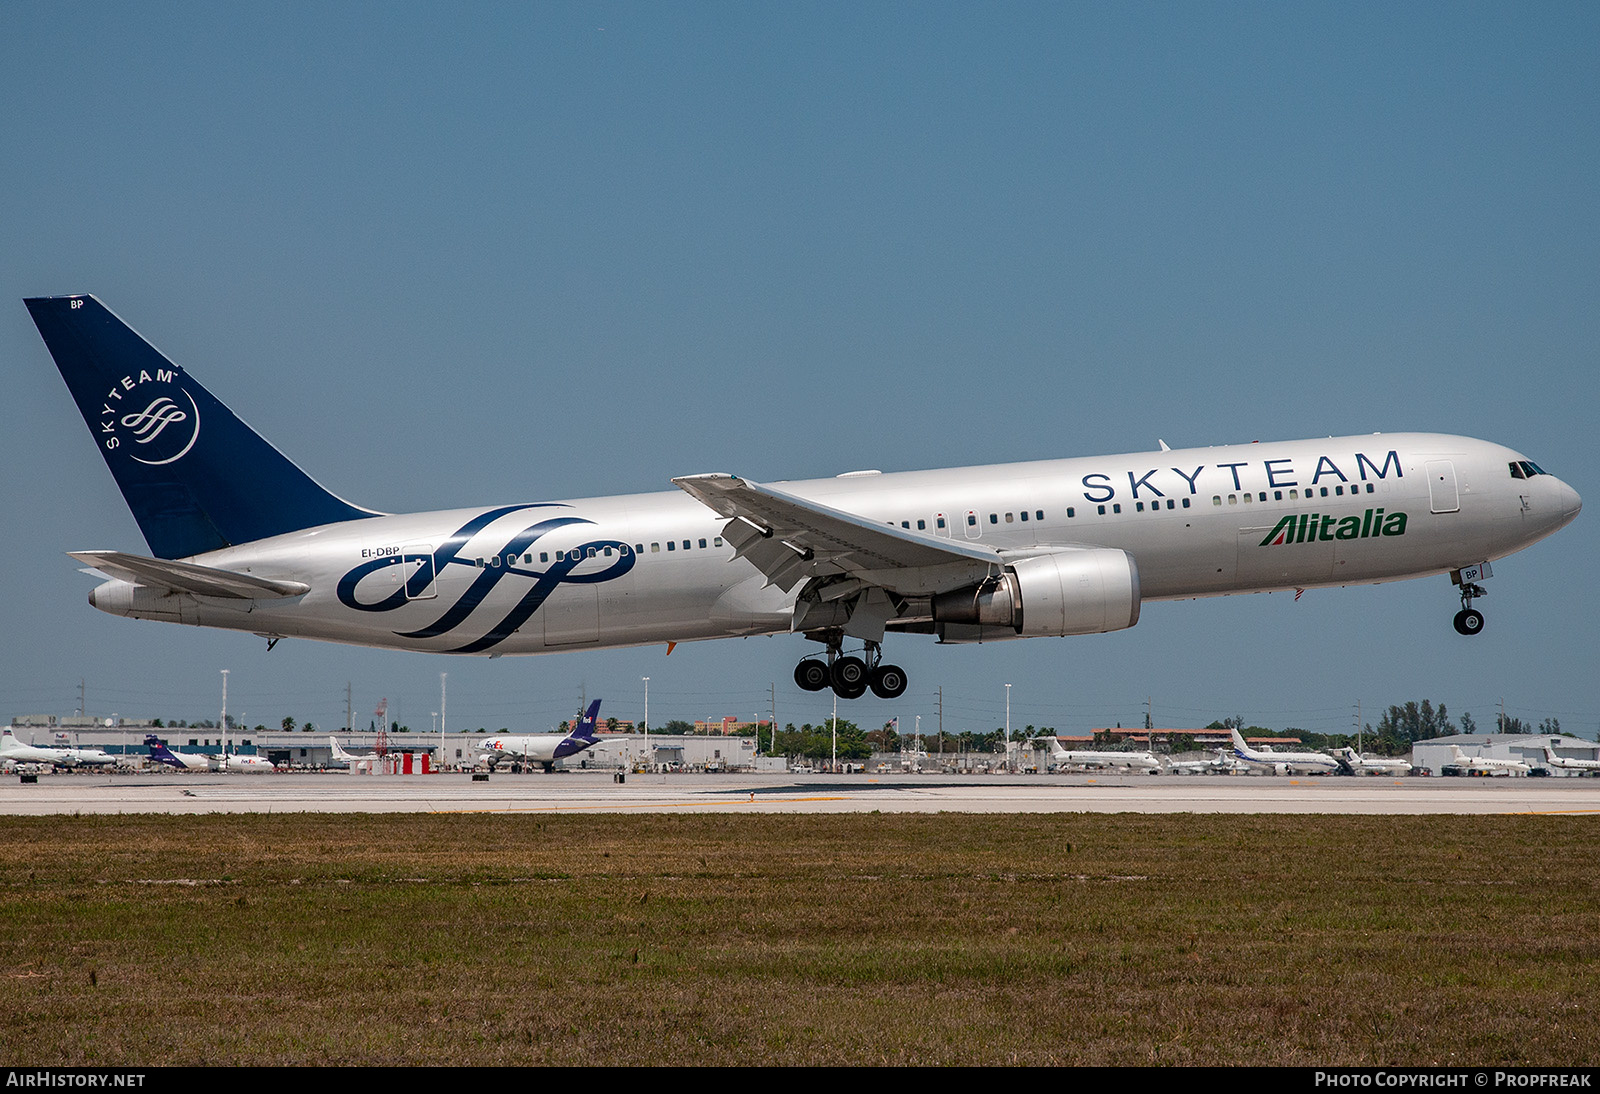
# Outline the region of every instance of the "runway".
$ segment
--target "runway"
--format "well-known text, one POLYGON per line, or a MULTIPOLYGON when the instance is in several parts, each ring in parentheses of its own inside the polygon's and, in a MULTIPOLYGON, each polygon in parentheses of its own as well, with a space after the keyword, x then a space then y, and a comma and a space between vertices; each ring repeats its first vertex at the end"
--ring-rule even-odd
POLYGON ((838 813, 861 812, 1062 813, 1489 814, 1600 814, 1600 778, 1404 778, 1085 775, 1070 776, 1002 775, 631 775, 619 785, 608 772, 551 774, 498 774, 478 783, 465 774, 413 776, 352 776, 344 773, 256 775, 184 774, 42 775, 36 784, 22 784, 15 775, 0 779, 0 815, 275 813, 631 813, 838 813))

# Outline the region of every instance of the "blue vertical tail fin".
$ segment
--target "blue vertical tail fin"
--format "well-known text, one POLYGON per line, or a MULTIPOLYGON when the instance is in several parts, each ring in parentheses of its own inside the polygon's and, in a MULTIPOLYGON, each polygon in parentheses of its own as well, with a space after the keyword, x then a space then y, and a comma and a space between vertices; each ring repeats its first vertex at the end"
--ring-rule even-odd
POLYGON ((587 710, 578 723, 571 736, 585 740, 596 740, 597 718, 601 700, 597 699, 591 702, 587 710))
POLYGON ((25 303, 154 556, 169 559, 183 558, 314 526, 378 515, 345 502, 324 489, 92 296, 28 298, 25 303))
POLYGON ((182 768, 182 764, 170 751, 157 735, 149 734, 144 738, 151 760, 166 766, 182 768))

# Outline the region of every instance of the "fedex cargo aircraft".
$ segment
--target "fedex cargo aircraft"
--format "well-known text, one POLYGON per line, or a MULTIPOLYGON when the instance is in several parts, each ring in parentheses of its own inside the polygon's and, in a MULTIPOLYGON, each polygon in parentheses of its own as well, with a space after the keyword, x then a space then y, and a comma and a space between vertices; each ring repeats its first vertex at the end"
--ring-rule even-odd
POLYGON ((97 300, 85 295, 27 299, 26 304, 149 546, 149 556, 108 550, 71 552, 104 578, 89 602, 109 614, 289 637, 450 654, 529 654, 793 632, 821 645, 794 669, 801 688, 894 698, 906 690, 906 674, 881 655, 887 634, 923 634, 946 644, 1100 633, 1134 626, 1144 602, 1449 575, 1459 590, 1456 631, 1477 634, 1490 563, 1527 547, 1573 521, 1582 505, 1575 490, 1516 451, 1487 441, 1427 433, 1380 434, 893 473, 857 471, 826 479, 762 484, 728 473, 683 475, 662 493, 510 504, 414 514, 380 514, 326 491, 97 300))

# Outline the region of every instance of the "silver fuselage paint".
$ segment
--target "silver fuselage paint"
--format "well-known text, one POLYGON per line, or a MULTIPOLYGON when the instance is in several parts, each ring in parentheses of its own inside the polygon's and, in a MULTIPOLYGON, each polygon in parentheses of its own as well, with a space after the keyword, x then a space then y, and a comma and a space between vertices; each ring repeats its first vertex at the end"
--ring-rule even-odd
MULTIPOLYGON (((1143 600, 1167 600, 1270 590, 1381 582, 1437 574, 1512 554, 1573 520, 1581 504, 1576 492, 1551 474, 1514 479, 1507 468, 1523 456, 1498 444, 1436 433, 1372 435, 784 482, 789 493, 874 520, 989 547, 1005 555, 1087 547, 1118 548, 1134 558, 1143 600)), ((196 556, 188 561, 266 578, 304 582, 311 591, 284 599, 239 600, 172 594, 109 580, 90 596, 95 606, 115 614, 251 632, 420 651, 526 654, 789 632, 796 593, 780 591, 718 539, 725 521, 686 493, 669 492, 376 517, 317 527, 196 556)))

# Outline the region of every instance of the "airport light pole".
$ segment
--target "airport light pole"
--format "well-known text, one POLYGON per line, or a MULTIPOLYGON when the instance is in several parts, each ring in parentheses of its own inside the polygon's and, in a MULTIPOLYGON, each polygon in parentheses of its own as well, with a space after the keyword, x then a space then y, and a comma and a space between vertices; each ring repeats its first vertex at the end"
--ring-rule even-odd
POLYGON ((446 689, 447 673, 441 671, 440 675, 441 689, 441 707, 438 724, 440 736, 440 766, 443 768, 446 754, 445 738, 446 728, 446 689))
POLYGON ((650 678, 646 676, 642 678, 644 689, 644 716, 643 720, 644 736, 644 760, 648 771, 651 757, 648 741, 649 726, 648 711, 648 686, 650 678))
POLYGON ((227 687, 230 669, 221 669, 222 682, 221 728, 223 735, 223 758, 222 769, 225 774, 228 752, 227 703, 227 687))

